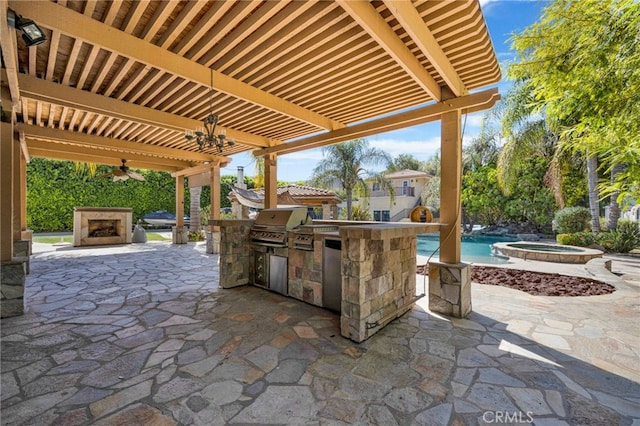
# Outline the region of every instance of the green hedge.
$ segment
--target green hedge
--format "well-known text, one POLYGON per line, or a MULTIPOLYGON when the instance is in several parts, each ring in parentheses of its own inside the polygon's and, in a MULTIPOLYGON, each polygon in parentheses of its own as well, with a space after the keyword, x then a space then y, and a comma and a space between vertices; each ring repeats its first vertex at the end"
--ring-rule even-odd
MULTIPOLYGON (((73 162, 36 158, 32 158, 27 167, 27 222, 29 229, 38 232, 71 231, 73 227, 73 209, 78 206, 91 207, 121 207, 132 208, 134 224, 147 213, 158 210, 164 210, 175 213, 175 179, 169 173, 134 169, 145 177, 144 182, 131 179, 115 182, 110 178, 100 178, 96 177, 113 170, 113 166, 98 166, 94 177, 76 170, 73 162)), ((236 182, 235 176, 221 176, 222 189, 221 207, 229 207, 230 203, 226 195, 230 190, 230 185, 236 182)), ((201 207, 210 205, 210 187, 204 186, 201 195, 201 207)), ((190 195, 185 178, 185 213, 189 215, 190 203, 190 195)), ((252 178, 244 178, 250 189, 253 185, 252 178)))

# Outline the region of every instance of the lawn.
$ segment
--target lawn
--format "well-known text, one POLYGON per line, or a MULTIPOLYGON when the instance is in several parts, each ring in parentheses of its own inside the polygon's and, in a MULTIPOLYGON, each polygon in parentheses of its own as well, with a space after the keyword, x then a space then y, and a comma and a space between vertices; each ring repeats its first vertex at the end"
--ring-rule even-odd
MULTIPOLYGON (((65 235, 63 236, 33 236, 33 242, 49 244, 64 243, 73 243, 73 235, 65 235)), ((150 232, 145 233, 147 237, 147 241, 171 241, 171 238, 165 238, 162 234, 150 232)))

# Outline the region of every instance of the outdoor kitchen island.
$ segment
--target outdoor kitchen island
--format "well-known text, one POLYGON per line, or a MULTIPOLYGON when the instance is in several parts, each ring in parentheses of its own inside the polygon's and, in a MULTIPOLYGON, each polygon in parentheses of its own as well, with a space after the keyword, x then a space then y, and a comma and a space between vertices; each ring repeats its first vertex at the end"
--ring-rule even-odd
MULTIPOLYGON (((327 256, 326 241, 339 241, 339 244, 329 243, 333 248, 340 247, 340 262, 333 266, 341 271, 340 300, 341 335, 357 342, 364 341, 394 319, 408 311, 416 300, 416 272, 417 234, 439 231, 440 224, 418 223, 369 223, 338 221, 315 221, 309 225, 337 227, 337 231, 321 231, 313 234, 313 250, 296 248, 295 244, 297 233, 303 231, 294 229, 288 232, 286 255, 288 259, 286 292, 278 288, 278 292, 315 305, 325 307, 323 267, 326 275, 328 265, 323 265, 323 256, 327 256)), ((255 283, 255 253, 250 235, 255 220, 212 220, 209 224, 220 228, 220 288, 230 288, 255 283)), ((286 252, 276 247, 278 258, 286 252)), ((260 282, 259 287, 266 287, 260 282)))

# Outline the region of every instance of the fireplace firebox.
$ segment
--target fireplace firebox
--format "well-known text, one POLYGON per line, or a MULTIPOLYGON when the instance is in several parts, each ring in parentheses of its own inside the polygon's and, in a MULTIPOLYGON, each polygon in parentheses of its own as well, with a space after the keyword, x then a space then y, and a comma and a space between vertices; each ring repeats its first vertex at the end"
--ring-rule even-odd
POLYGON ((132 209, 126 208, 76 207, 74 210, 74 246, 106 245, 131 243, 132 221, 132 209))

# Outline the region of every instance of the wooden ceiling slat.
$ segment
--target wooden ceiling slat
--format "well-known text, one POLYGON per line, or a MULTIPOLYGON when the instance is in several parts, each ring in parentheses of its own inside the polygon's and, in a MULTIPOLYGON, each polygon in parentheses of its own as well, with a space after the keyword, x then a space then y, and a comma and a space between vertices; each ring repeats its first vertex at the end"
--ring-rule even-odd
MULTIPOLYGON (((260 62, 249 68, 240 74, 234 74, 237 78, 250 84, 255 84, 256 80, 263 76, 277 71, 281 67, 285 65, 287 61, 295 59, 296 55, 302 55, 315 43, 322 44, 325 31, 326 31, 344 20, 344 13, 337 8, 313 23, 313 24, 301 29, 294 37, 287 37, 285 41, 279 49, 265 56, 260 62)), ((347 30, 352 27, 347 23, 343 23, 347 30)))
POLYGON ((325 32, 314 38, 313 42, 307 43, 304 48, 298 48, 287 58, 261 73, 256 80, 249 80, 248 82, 276 94, 282 87, 289 88, 288 83, 291 75, 295 74, 295 78, 300 80, 309 75, 315 76, 319 69, 333 71, 336 65, 328 67, 327 63, 340 63, 343 58, 347 58, 359 49, 370 52, 374 44, 369 40, 362 36, 359 30, 354 25, 346 26, 339 22, 334 27, 328 28, 325 32))
POLYGON ((123 98, 129 102, 139 104, 144 104, 144 102, 140 100, 145 94, 152 90, 152 88, 159 84, 159 80, 166 74, 162 71, 154 68, 145 76, 144 80, 139 87, 134 87, 129 95, 123 98))
POLYGON ((57 109, 57 106, 54 104, 50 104, 48 119, 47 123, 47 127, 52 128, 54 127, 54 121, 57 109))
MULTIPOLYGON (((204 40, 209 40, 202 37, 209 31, 213 31, 212 27, 233 7, 235 1, 215 2, 209 9, 198 21, 187 35, 183 37, 181 41, 177 43, 177 45, 170 50, 177 54, 183 56, 199 41, 204 40)), ((187 57, 193 57, 193 53, 192 55, 187 55, 187 57)))
POLYGON ((229 52, 233 49, 235 55, 240 55, 238 44, 244 41, 258 32, 263 28, 269 20, 273 18, 290 4, 288 0, 265 2, 256 12, 252 13, 249 17, 230 33, 217 43, 204 52, 202 56, 193 58, 202 64, 209 66, 229 52))
POLYGON ((56 61, 58 50, 58 46, 60 39, 61 35, 59 31, 53 31, 51 39, 49 43, 49 57, 47 62, 46 73, 45 78, 48 80, 52 80, 54 74, 56 61))
MULTIPOLYGON (((315 1, 304 2, 309 8, 304 10, 301 14, 292 16, 284 19, 284 25, 276 25, 272 31, 268 25, 267 27, 269 34, 264 40, 264 42, 242 56, 226 55, 230 58, 223 58, 215 64, 215 68, 227 75, 234 78, 242 79, 242 75, 246 70, 250 70, 269 60, 272 55, 278 55, 287 50, 287 43, 291 44, 291 40, 297 39, 304 28, 296 24, 296 22, 309 22, 314 16, 318 20, 325 19, 327 14, 340 15, 340 11, 334 11, 334 6, 330 10, 324 9, 324 6, 315 1), (290 19, 295 16, 298 19, 290 19)), ((312 20, 311 26, 315 25, 312 20)))
POLYGON ((37 46, 32 46, 28 49, 29 59, 29 74, 35 76, 37 73, 37 46))
POLYGON ((65 106, 62 109, 59 121, 58 122, 58 128, 64 130, 66 127, 66 117, 69 111, 69 107, 65 106))
POLYGON ((149 25, 145 28, 141 34, 141 38, 146 41, 151 42, 158 32, 164 23, 170 16, 173 11, 179 4, 179 0, 166 0, 158 3, 154 12, 149 21, 149 25))
POLYGON ((70 119, 68 128, 73 131, 75 129, 76 125, 76 123, 81 113, 81 111, 77 109, 75 109, 70 119))
POLYGON ((84 115, 78 126, 78 131, 83 133, 93 115, 92 113, 88 112, 84 112, 84 115))
POLYGON ((121 82, 121 84, 115 92, 114 97, 119 100, 123 100, 140 82, 144 78, 151 72, 152 68, 146 65, 137 63, 135 67, 131 72, 129 76, 121 82))
POLYGON ((205 2, 188 1, 178 15, 175 18, 169 27, 160 38, 157 44, 160 47, 167 48, 171 45, 184 29, 199 12, 201 8, 205 6, 205 2))

